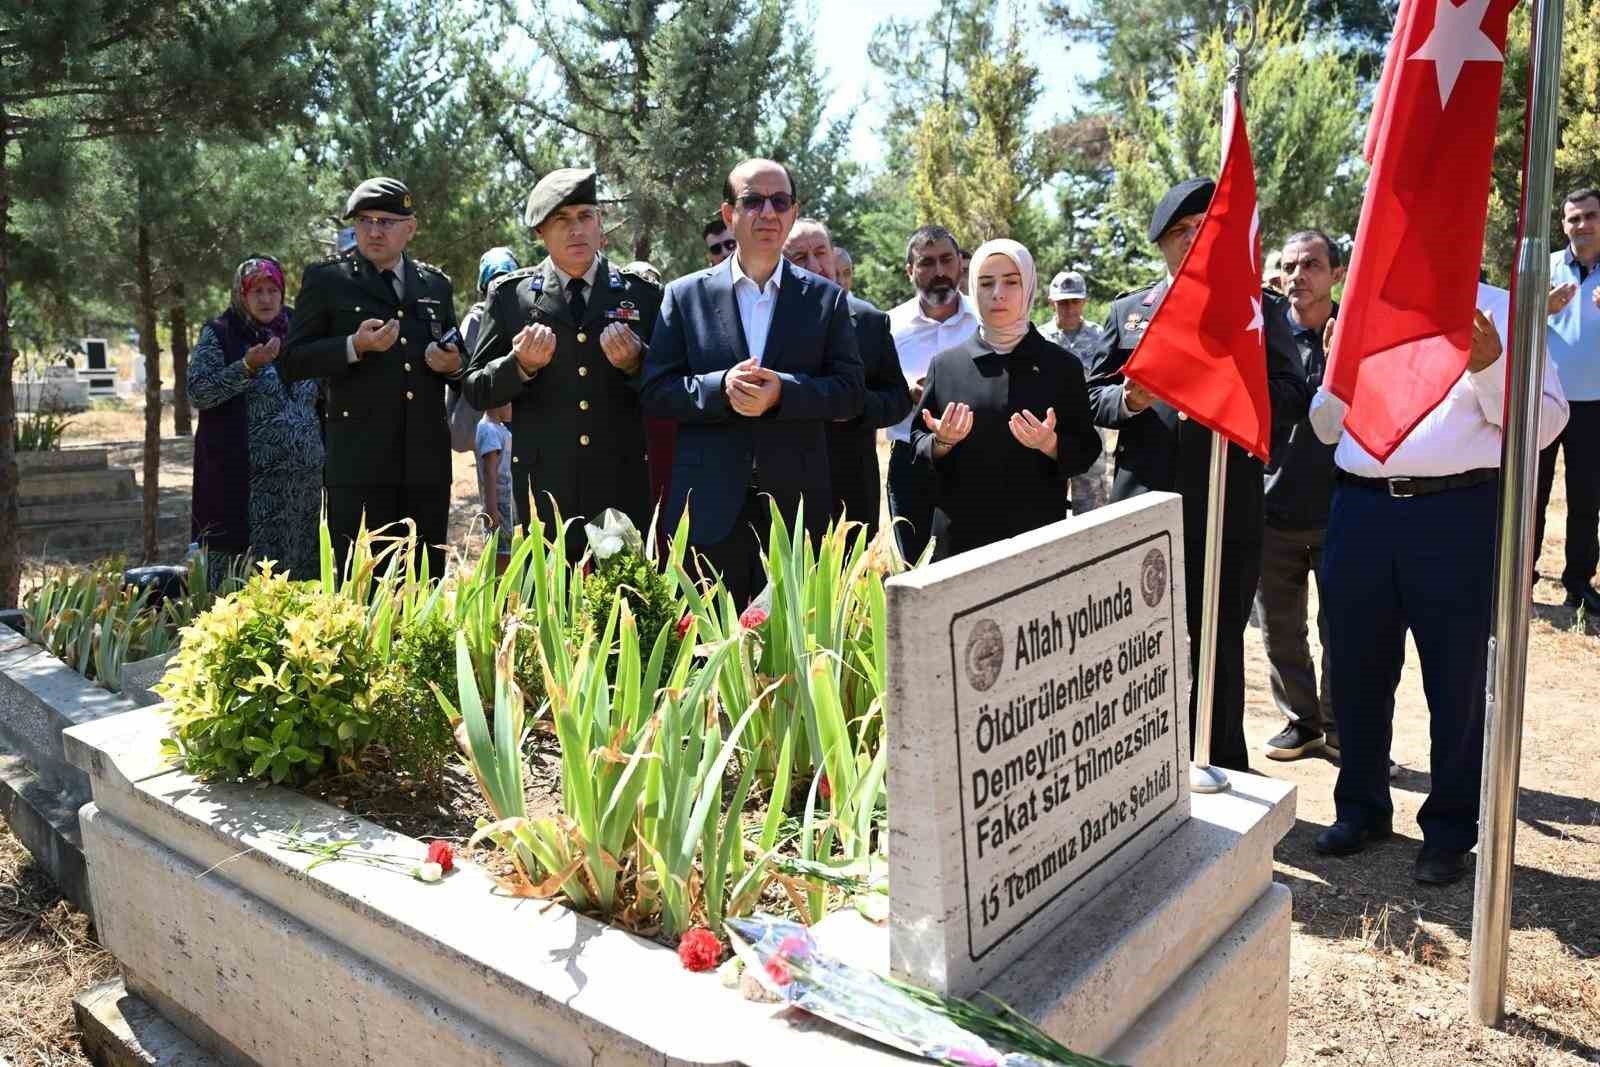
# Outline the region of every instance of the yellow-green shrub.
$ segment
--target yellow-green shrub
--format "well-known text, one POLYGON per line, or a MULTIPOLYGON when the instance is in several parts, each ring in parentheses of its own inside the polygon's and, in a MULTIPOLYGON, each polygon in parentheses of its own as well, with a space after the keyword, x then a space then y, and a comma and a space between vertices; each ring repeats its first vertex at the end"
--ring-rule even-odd
POLYGON ((282 574, 258 572, 241 591, 219 602, 184 630, 182 645, 157 691, 173 703, 175 735, 165 746, 191 773, 208 778, 270 777, 273 782, 303 781, 330 765, 350 765, 353 755, 379 737, 370 697, 378 661, 370 646, 365 610, 350 600, 323 593, 316 583, 294 583, 282 574))

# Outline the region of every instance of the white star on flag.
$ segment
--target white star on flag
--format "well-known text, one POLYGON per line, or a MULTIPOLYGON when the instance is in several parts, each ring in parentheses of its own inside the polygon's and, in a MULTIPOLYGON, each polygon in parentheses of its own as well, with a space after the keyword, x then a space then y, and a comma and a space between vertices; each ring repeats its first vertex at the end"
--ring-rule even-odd
MULTIPOLYGON (((1247 326, 1247 330, 1260 333, 1264 329, 1263 306, 1260 298, 1253 296, 1249 298, 1252 306, 1252 318, 1247 326)), ((1264 333, 1262 336, 1264 344, 1264 333)))
POLYGON ((1504 58, 1491 39, 1482 32, 1482 21, 1491 0, 1466 0, 1458 7, 1450 0, 1435 0, 1435 22, 1428 38, 1407 60, 1431 60, 1435 66, 1442 107, 1446 107, 1465 62, 1478 61, 1502 63, 1504 58))

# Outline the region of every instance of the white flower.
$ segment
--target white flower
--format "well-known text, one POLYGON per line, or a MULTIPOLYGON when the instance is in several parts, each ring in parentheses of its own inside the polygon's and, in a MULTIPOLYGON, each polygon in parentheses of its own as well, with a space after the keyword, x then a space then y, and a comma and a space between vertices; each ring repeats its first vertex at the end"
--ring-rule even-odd
POLYGON ((443 869, 439 863, 425 862, 419 866, 415 873, 415 877, 420 881, 427 883, 439 882, 443 877, 443 869))
POLYGON ((626 546, 621 534, 608 533, 593 539, 593 546, 595 557, 599 560, 607 559, 619 552, 626 546))

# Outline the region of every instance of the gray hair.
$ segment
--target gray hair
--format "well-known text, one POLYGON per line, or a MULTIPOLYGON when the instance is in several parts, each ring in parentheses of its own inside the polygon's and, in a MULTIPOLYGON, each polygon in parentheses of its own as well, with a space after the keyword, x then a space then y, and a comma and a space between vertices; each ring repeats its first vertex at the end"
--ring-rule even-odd
POLYGON ((942 241, 948 241, 959 254, 962 249, 951 231, 942 226, 930 224, 922 226, 913 231, 908 240, 906 251, 906 262, 908 266, 915 260, 917 250, 921 247, 942 241))

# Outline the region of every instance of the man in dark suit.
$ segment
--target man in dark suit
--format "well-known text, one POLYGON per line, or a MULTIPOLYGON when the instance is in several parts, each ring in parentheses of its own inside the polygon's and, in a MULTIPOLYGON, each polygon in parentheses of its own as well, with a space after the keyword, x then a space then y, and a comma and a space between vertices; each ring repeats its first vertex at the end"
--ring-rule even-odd
MULTIPOLYGON (((1148 238, 1161 249, 1168 277, 1115 299, 1087 383, 1096 424, 1118 431, 1111 501, 1120 501, 1150 490, 1176 491, 1183 497, 1187 604, 1192 673, 1197 674, 1204 570, 1211 432, 1124 379, 1121 370, 1165 296, 1203 220, 1216 186, 1210 179, 1192 179, 1173 187, 1156 207, 1148 238)), ((1263 465, 1237 446, 1230 443, 1228 452, 1210 764, 1246 772, 1249 768, 1243 725, 1244 691, 1243 635, 1260 572, 1263 534, 1263 465)), ((1301 373, 1280 294, 1263 291, 1268 376, 1275 448, 1308 410, 1311 392, 1301 373)), ((1197 696, 1191 688, 1191 738, 1197 696)))
POLYGON ((766 496, 770 495, 791 525, 803 506, 805 527, 815 535, 826 523, 831 503, 826 428, 830 421, 857 417, 862 406, 863 374, 845 293, 831 282, 784 264, 781 250, 799 209, 788 169, 771 160, 751 158, 729 173, 721 211, 737 242, 736 254, 716 267, 678 279, 667 288, 645 365, 642 399, 647 414, 677 419, 679 426, 670 490, 663 520, 673 524, 690 507, 690 543, 721 576, 741 607, 762 582, 761 539, 768 527, 766 496))
POLYGON ((341 564, 364 518, 369 531, 411 518, 435 576, 443 574, 452 466, 443 382, 458 383, 465 367, 459 347, 440 343, 456 331, 452 284, 443 272, 404 253, 416 230, 412 199, 404 184, 389 177, 363 182, 349 197, 344 218, 355 220, 356 248, 306 268, 297 302, 297 312, 276 367, 284 381, 321 378, 326 382, 327 459, 324 476, 330 532, 341 564))
MULTIPOLYGON (((836 520, 844 516, 865 524, 869 542, 879 528, 881 476, 877 452, 878 429, 899 423, 911 410, 910 391, 899 362, 887 315, 866 301, 849 294, 848 303, 863 367, 865 389, 861 416, 846 420, 836 420, 828 425, 828 444, 833 497, 832 517, 836 520)), ((794 265, 837 283, 837 250, 825 225, 817 219, 801 218, 794 225, 784 246, 784 257, 794 265)))
MULTIPOLYGON (((656 321, 662 291, 644 278, 613 267, 599 250, 603 229, 593 169, 565 168, 547 174, 529 195, 523 219, 550 253, 539 265, 500 276, 491 284, 484 324, 463 386, 469 403, 481 409, 512 403, 513 491, 519 524, 530 525, 530 504, 551 537, 557 508, 562 518, 595 520, 607 506, 625 512, 642 533, 649 528, 650 504, 644 423, 637 392, 644 351, 656 321)), ((581 521, 569 526, 566 545, 569 558, 581 556, 585 543, 581 521)))

